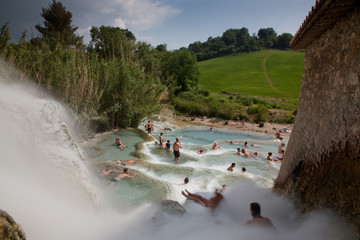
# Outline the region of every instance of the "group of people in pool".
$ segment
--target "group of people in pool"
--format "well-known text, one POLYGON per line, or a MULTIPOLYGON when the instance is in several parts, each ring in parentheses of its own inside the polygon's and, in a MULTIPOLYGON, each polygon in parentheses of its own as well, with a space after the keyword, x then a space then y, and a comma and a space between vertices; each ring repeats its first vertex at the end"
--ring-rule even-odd
MULTIPOLYGON (((258 157, 259 155, 257 151, 256 151, 252 153, 248 152, 246 148, 253 147, 261 147, 260 145, 252 144, 249 145, 245 140, 244 144, 244 148, 237 148, 236 156, 237 155, 242 155, 246 157, 258 157)), ((269 152, 267 157, 266 159, 273 162, 281 162, 283 159, 285 152, 284 148, 286 144, 282 143, 279 147, 279 150, 280 156, 272 157, 272 152, 269 152)), ((177 162, 181 161, 180 160, 180 149, 182 149, 182 145, 179 138, 176 138, 176 140, 173 145, 174 159, 177 162)), ((171 148, 171 144, 169 139, 165 142, 164 138, 164 134, 165 133, 161 132, 159 138, 159 142, 161 147, 170 150, 171 148)), ((216 150, 221 148, 219 144, 216 142, 214 142, 211 149, 216 150)), ((236 164, 232 163, 230 167, 227 170, 232 172, 236 164)), ((205 154, 205 152, 202 148, 197 151, 198 154, 205 154)), ((233 145, 240 144, 232 140, 229 140, 230 144, 235 144, 233 145)), ((246 169, 244 166, 242 169, 242 173, 246 173, 246 169)), ((210 131, 210 132, 214 132, 214 130, 211 126, 210 131)))
MULTIPOLYGON (((213 197, 208 199, 197 194, 192 193, 185 189, 185 191, 182 191, 182 195, 188 199, 193 201, 201 205, 214 211, 215 209, 224 198, 222 194, 226 187, 224 184, 221 190, 216 190, 213 197)), ((250 203, 250 212, 253 217, 254 218, 246 222, 247 225, 274 226, 269 219, 260 215, 260 206, 257 202, 250 203)), ((176 140, 173 144, 174 160, 178 163, 180 160, 180 149, 182 149, 182 145, 180 141, 180 138, 176 138, 176 140)), ((136 173, 132 174, 129 174, 129 168, 124 168, 122 173, 111 179, 111 182, 119 182, 120 179, 125 178, 132 178, 136 176, 136 173)), ((282 153, 282 156, 274 158, 271 157, 273 153, 269 152, 268 155, 267 160, 276 162, 282 160, 284 152, 283 147, 286 145, 282 143, 279 147, 279 153, 282 153)), ((236 154, 246 156, 244 157, 258 156, 258 152, 251 153, 247 152, 247 148, 237 148, 236 154)), ((165 142, 163 132, 161 132, 159 138, 160 146, 170 150, 171 146, 170 139, 165 142)), ((125 166, 130 165, 139 159, 135 158, 130 160, 124 161, 117 160, 116 163, 125 166)), ((145 127, 149 134, 154 130, 152 123, 149 120, 145 127)), ((112 171, 110 166, 106 166, 105 170, 102 171, 101 175, 104 176, 109 175, 112 171)), ((119 148, 123 149, 126 147, 117 137, 115 143, 119 148)), ((212 151, 221 148, 218 143, 215 142, 212 147, 212 151)), ((237 164, 233 163, 227 169, 228 171, 233 172, 236 165, 237 164)), ((177 185, 185 185, 189 182, 189 178, 187 176, 184 180, 184 183, 177 185)), ((201 154, 206 153, 201 149, 196 153, 201 154)), ((246 173, 246 168, 242 166, 242 173, 246 173)), ((251 144, 250 147, 260 147, 260 145, 255 145, 251 144)), ((244 147, 249 147, 248 143, 244 142, 244 147)), ((233 141, 230 141, 230 144, 239 144, 233 141)), ((211 127, 210 130, 212 132, 215 130, 211 127)))

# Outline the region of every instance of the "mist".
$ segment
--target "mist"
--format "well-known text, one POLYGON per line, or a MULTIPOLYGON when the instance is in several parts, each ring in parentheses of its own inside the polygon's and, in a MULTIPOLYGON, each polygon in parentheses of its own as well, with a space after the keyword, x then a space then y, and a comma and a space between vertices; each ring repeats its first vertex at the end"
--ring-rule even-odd
POLYGON ((82 150, 77 144, 76 129, 71 112, 62 105, 26 81, 19 83, 19 79, 11 79, 13 75, 9 67, 0 63, 0 187, 0 208, 6 211, 23 227, 28 239, 125 239, 207 239, 300 239, 349 239, 343 224, 330 212, 315 212, 302 216, 293 203, 267 189, 259 188, 255 183, 246 181, 231 185, 224 193, 225 198, 214 214, 196 203, 186 201, 184 205, 188 212, 182 217, 166 216, 156 222, 151 220, 159 208, 156 203, 143 205, 127 213, 119 212, 107 204, 101 190, 94 182, 95 177, 91 174, 82 150), (249 207, 250 202, 259 202, 262 208, 262 215, 270 218, 276 229, 270 230, 246 227, 245 222, 251 218, 249 207))

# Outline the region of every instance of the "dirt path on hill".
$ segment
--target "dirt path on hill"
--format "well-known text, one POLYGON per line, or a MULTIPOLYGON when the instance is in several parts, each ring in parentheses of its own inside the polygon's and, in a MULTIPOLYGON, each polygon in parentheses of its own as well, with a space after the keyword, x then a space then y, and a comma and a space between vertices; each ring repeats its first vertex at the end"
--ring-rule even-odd
POLYGON ((272 82, 267 73, 266 66, 266 62, 268 58, 274 54, 276 53, 271 53, 271 54, 266 56, 263 61, 263 64, 264 74, 270 86, 273 90, 277 90, 276 89, 273 85, 272 82))

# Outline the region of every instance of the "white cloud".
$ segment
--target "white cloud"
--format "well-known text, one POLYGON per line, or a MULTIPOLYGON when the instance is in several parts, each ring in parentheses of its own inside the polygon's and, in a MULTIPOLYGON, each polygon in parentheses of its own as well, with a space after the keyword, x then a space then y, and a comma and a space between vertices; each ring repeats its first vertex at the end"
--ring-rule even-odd
POLYGON ((118 18, 114 20, 114 23, 116 27, 121 27, 119 28, 125 29, 126 28, 126 24, 124 20, 120 18, 118 18))
POLYGON ((103 8, 99 11, 104 14, 108 14, 112 13, 116 11, 114 8, 106 7, 103 8))
POLYGON ((91 27, 86 27, 84 28, 78 28, 76 32, 78 34, 82 36, 82 35, 87 34, 90 32, 91 27))
POLYGON ((116 3, 119 8, 116 12, 116 16, 115 20, 116 22, 120 19, 129 26, 126 27, 133 29, 138 30, 146 30, 161 24, 169 17, 179 14, 181 11, 168 5, 162 5, 159 1, 147 0, 116 0, 116 3))

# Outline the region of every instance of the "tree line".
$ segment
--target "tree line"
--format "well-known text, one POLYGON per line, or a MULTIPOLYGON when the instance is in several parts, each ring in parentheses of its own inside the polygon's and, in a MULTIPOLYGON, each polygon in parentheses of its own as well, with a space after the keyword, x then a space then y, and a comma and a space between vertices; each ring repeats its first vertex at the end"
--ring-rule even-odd
POLYGON ((10 43, 10 30, 7 22, 0 28, 0 56, 22 71, 23 76, 32 80, 38 85, 69 106, 77 114, 79 127, 84 127, 84 130, 94 128, 101 131, 111 128, 122 127, 136 127, 143 118, 159 111, 158 99, 165 86, 183 91, 197 85, 198 79, 198 70, 195 56, 186 49, 167 51, 165 44, 154 47, 144 42, 137 41, 132 32, 127 29, 108 26, 92 27, 90 31, 91 39, 90 44, 84 45, 82 37, 75 34, 77 27, 72 24, 72 13, 65 8, 61 2, 55 0, 46 8, 42 8, 43 23, 35 26, 40 35, 27 41, 27 31, 25 30, 17 43, 10 43))
MULTIPOLYGON (((277 35, 272 28, 260 29, 257 36, 250 36, 246 28, 226 30, 222 37, 210 38, 204 43, 196 42, 189 45, 188 49, 184 48, 168 52, 166 44, 161 44, 155 47, 145 42, 137 41, 133 33, 127 29, 108 26, 93 26, 90 31, 91 41, 87 45, 83 43, 83 37, 75 34, 77 27, 72 24, 72 13, 65 8, 61 2, 55 0, 46 8, 42 8, 41 14, 43 22, 35 26, 40 35, 27 40, 26 29, 17 43, 10 43, 10 30, 7 22, 0 28, 0 56, 22 71, 23 76, 33 81, 58 99, 66 104, 76 113, 78 124, 84 130, 95 129, 99 131, 120 127, 136 127, 144 117, 148 117, 160 110, 158 103, 160 94, 166 86, 170 91, 170 98, 176 109, 189 113, 189 108, 181 107, 186 100, 191 99, 190 103, 194 103, 194 95, 203 98, 209 103, 211 111, 203 113, 230 119, 237 116, 227 116, 223 102, 212 99, 208 90, 198 86, 198 79, 199 73, 197 61, 219 56, 242 52, 256 51, 265 48, 287 48, 292 35, 288 34, 277 35)), ((191 111, 198 115, 200 111, 191 111)), ((243 112, 242 105, 239 112, 243 112)))
POLYGON ((277 49, 284 50, 290 48, 289 45, 290 42, 293 37, 290 33, 284 33, 278 36, 273 28, 263 28, 259 29, 257 35, 253 34, 251 37, 247 28, 244 27, 240 29, 229 29, 224 32, 221 37, 219 36, 214 38, 210 36, 207 41, 203 42, 198 41, 190 44, 188 47, 188 50, 196 55, 198 61, 200 61, 227 55, 238 53, 258 51, 264 49, 277 49))

